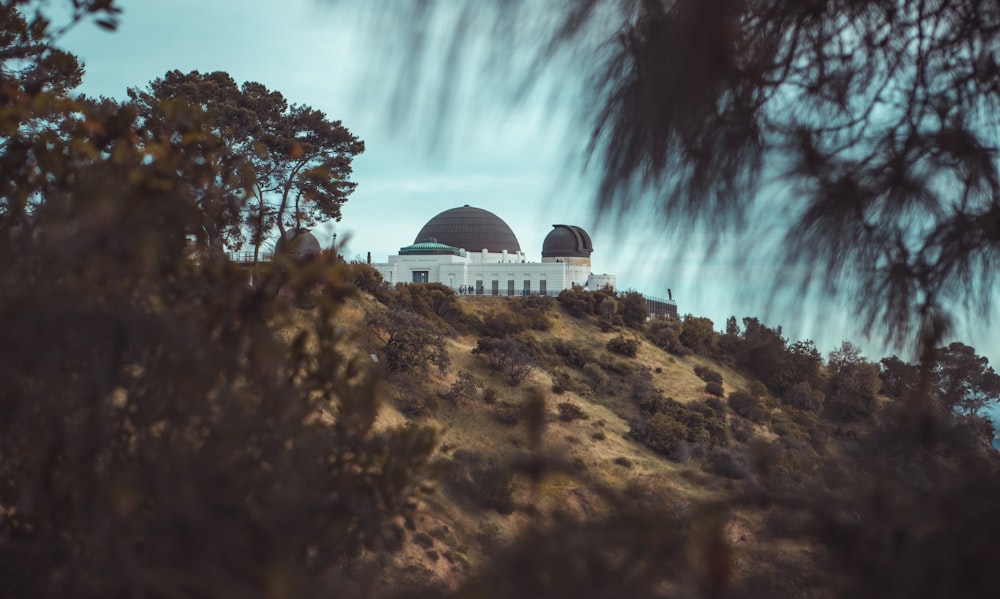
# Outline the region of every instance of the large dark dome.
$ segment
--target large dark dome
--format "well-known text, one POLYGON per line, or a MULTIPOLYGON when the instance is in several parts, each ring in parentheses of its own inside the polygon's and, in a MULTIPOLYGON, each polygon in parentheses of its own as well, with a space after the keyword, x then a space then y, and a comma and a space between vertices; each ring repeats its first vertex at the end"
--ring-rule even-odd
POLYGON ((293 229, 286 230, 284 238, 279 237, 275 245, 275 251, 278 253, 285 253, 290 254, 297 259, 304 260, 309 260, 314 259, 320 256, 322 250, 318 240, 310 231, 303 229, 297 231, 293 229))
POLYGON ((593 250, 592 241, 586 231, 579 227, 570 225, 553 225, 554 229, 543 239, 542 258, 571 257, 589 258, 593 250))
POLYGON ((488 211, 466 205, 462 207, 447 210, 439 214, 426 223, 414 240, 415 244, 431 239, 441 244, 465 249, 471 252, 478 252, 485 248, 494 253, 499 253, 505 250, 512 253, 519 252, 521 248, 515 235, 508 225, 496 215, 488 211))

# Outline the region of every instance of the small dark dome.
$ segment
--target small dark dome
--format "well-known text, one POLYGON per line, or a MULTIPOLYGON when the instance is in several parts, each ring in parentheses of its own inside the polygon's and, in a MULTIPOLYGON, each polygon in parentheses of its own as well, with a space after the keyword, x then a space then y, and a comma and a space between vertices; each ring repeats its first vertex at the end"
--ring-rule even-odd
POLYGON ((555 224, 553 230, 543 239, 542 258, 557 257, 578 257, 589 258, 593 250, 592 242, 587 232, 577 226, 555 224))
POLYGON ((427 222, 414 239, 414 245, 430 238, 436 239, 438 243, 475 252, 480 251, 485 248, 490 252, 499 253, 505 250, 512 253, 521 251, 520 245, 511 228, 499 217, 488 211, 466 205, 462 207, 447 210, 437 215, 427 222))
POLYGON ((284 238, 279 238, 276 244, 276 252, 281 253, 287 253, 293 255, 296 259, 303 260, 307 260, 318 258, 321 253, 321 247, 319 241, 312 233, 303 229, 298 231, 292 230, 286 231, 284 238))

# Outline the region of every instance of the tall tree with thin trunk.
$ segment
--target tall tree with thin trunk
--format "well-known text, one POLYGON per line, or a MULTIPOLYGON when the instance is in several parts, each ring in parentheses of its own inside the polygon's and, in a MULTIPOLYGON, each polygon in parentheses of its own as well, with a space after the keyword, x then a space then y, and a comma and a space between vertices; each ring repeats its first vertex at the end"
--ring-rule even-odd
POLYGON ((364 151, 364 144, 338 121, 331 120, 322 112, 304 105, 290 105, 281 93, 255 82, 237 83, 229 74, 222 72, 206 73, 172 71, 153 81, 146 90, 130 89, 129 94, 150 126, 154 126, 164 100, 181 100, 198 106, 206 112, 215 126, 214 131, 226 145, 233 158, 245 168, 251 178, 252 197, 237 198, 230 196, 223 201, 206 197, 206 204, 233 213, 227 235, 219 236, 229 247, 238 247, 246 241, 253 249, 255 263, 270 231, 277 226, 282 240, 290 227, 295 233, 322 220, 340 221, 340 208, 357 185, 350 180, 352 158, 364 151))

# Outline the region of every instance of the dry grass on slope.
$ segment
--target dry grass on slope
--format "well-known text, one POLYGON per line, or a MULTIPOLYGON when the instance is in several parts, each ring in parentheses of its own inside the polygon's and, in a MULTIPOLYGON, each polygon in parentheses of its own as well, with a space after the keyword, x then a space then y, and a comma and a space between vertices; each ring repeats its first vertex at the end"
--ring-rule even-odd
MULTIPOLYGON (((410 541, 391 565, 400 581, 428 582, 450 588, 531 522, 598 519, 608 514, 605 490, 685 515, 697 504, 725 499, 743 481, 706 472, 700 459, 672 461, 634 439, 631 420, 642 417, 631 392, 636 380, 647 375, 663 395, 686 405, 705 402, 705 382, 694 373, 695 366, 707 366, 721 373, 725 392, 747 388, 749 381, 738 372, 700 356, 673 357, 626 329, 602 331, 595 320, 573 318, 556 307, 550 315, 550 330, 526 330, 519 334, 544 350, 568 343, 594 358, 593 365, 574 366, 556 353, 542 354, 539 366, 520 386, 512 387, 504 374, 491 371, 480 357, 471 354, 479 339, 474 327, 451 337, 446 346, 452 363, 446 372, 432 370, 424 376, 393 374, 387 377, 379 425, 400 425, 412 419, 441 429, 440 475, 436 492, 428 497, 408 536, 410 541), (532 448, 520 410, 535 389, 545 397, 545 430, 539 447, 532 448), (512 465, 525 462, 540 451, 557 469, 536 482, 512 465), (607 342, 620 335, 641 341, 634 359, 608 352, 607 342), (484 385, 472 397, 445 397, 463 372, 484 385), (596 385, 590 376, 606 377, 596 385)), ((766 521, 764 514, 744 511, 734 517, 731 534, 735 544, 744 544, 736 564, 742 570, 759 558, 759 545, 753 542, 766 521)), ((505 298, 462 298, 465 322, 516 309, 515 302, 505 298)), ((346 327, 354 327, 361 338, 364 311, 371 298, 363 297, 350 301, 340 313, 346 327)), ((745 451, 738 442, 730 441, 731 452, 745 451)), ((742 419, 727 410, 728 423, 742 419)))

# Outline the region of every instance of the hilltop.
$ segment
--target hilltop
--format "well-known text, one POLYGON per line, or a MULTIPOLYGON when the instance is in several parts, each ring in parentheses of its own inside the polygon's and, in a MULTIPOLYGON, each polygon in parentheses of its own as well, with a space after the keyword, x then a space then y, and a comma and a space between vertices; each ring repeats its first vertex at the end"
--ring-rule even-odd
POLYGON ((437 482, 408 527, 407 542, 391 561, 379 560, 383 590, 422 588, 468 592, 493 576, 507 576, 510 593, 537 593, 558 578, 565 594, 610 582, 572 575, 582 559, 591 568, 618 562, 613 549, 631 551, 650 539, 609 537, 609 525, 625 534, 638 517, 677 527, 666 535, 671 547, 650 547, 635 560, 671 560, 634 566, 651 588, 713 584, 739 595, 834 596, 860 582, 840 563, 861 558, 893 561, 873 546, 860 551, 843 537, 866 517, 867 502, 876 498, 899 511, 864 533, 873 539, 899 533, 898 526, 932 507, 914 507, 906 495, 941 483, 940 493, 951 496, 956 464, 971 461, 995 474, 996 457, 987 449, 991 431, 983 418, 950 419, 929 408, 915 425, 903 398, 916 383, 916 368, 906 371, 909 378, 887 395, 884 370, 847 345, 825 362, 810 343, 792 342, 748 317, 741 331, 732 318, 725 334, 714 332, 710 320, 691 317, 646 322, 631 311, 629 293, 570 291, 562 297, 457 297, 442 286, 433 284, 374 289, 347 302, 337 321, 353 330, 360 348, 387 367, 379 421, 382 427, 418 423, 440 430, 437 482), (523 559, 568 570, 545 583, 523 572, 523 559), (937 437, 931 445, 918 437, 931 429, 937 437), (885 470, 906 467, 903 476, 885 470))

